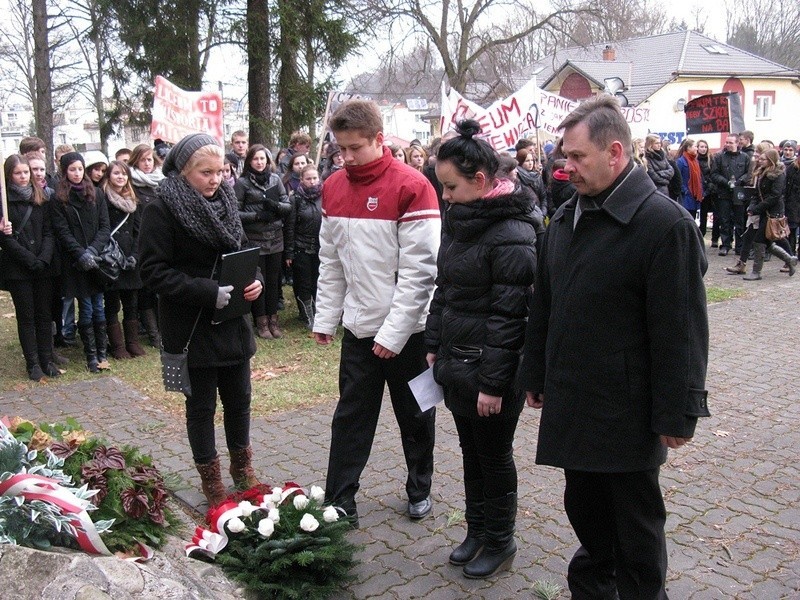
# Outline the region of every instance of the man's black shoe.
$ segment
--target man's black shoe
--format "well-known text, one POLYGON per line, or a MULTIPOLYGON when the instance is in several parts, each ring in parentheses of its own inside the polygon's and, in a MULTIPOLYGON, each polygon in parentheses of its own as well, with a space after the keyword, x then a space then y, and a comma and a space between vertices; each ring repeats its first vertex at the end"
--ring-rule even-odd
POLYGON ((727 256, 729 251, 729 249, 725 247, 721 247, 718 254, 720 256, 727 256))
POLYGON ((413 502, 409 501, 408 506, 408 514, 411 519, 418 520, 427 516, 432 511, 432 501, 429 495, 428 497, 418 502, 413 502))

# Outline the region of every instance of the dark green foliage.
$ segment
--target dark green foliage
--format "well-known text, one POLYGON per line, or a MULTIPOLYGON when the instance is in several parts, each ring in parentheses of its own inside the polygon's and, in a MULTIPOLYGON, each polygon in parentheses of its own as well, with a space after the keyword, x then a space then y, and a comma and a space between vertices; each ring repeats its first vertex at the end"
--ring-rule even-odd
POLYGON ((306 508, 297 510, 290 499, 279 507, 280 518, 271 537, 267 540, 257 532, 258 522, 267 517, 267 510, 256 510, 248 517, 241 517, 246 526, 245 530, 235 534, 228 532, 229 542, 223 551, 216 556, 216 561, 230 578, 242 584, 260 598, 271 599, 306 599, 311 600, 327 598, 341 589, 342 585, 355 579, 349 572, 356 563, 353 557, 357 547, 347 540, 346 535, 350 528, 348 521, 341 520, 330 523, 324 521, 320 507, 312 500, 306 508), (313 515, 319 523, 319 528, 312 532, 303 531, 299 526, 301 518, 307 513, 313 515))

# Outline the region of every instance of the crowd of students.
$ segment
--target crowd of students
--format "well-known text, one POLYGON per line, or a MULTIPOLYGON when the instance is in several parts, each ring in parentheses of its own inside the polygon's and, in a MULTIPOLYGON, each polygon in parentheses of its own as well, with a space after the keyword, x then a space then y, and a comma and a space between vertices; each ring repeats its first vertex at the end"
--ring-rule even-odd
MULTIPOLYGON (((54 148, 56 173, 47 173, 45 143, 37 137, 23 138, 18 154, 10 155, 3 166, 7 185, 8 214, 0 227, 0 278, 15 307, 19 339, 29 378, 35 381, 59 376, 68 360, 57 348, 83 346, 88 371, 95 373, 112 368, 108 356, 121 360, 145 355, 140 335, 154 348, 161 348, 156 294, 143 283, 139 268, 139 234, 144 209, 157 198, 157 192, 164 178, 161 168, 170 146, 157 140, 155 145, 142 144, 118 151, 112 161, 99 151, 76 152, 69 144, 54 148), (102 251, 112 236, 127 259, 118 280, 110 282, 101 275, 98 267, 102 251)), ((265 290, 252 305, 252 317, 260 338, 275 339, 284 336, 278 321, 278 311, 283 308, 282 281, 292 282, 301 320, 310 328, 314 315, 319 262, 318 234, 321 222, 321 191, 323 179, 343 166, 336 144, 327 146, 319 168, 308 155, 311 139, 305 134, 296 134, 276 162, 268 149, 260 145, 248 146, 246 134, 238 131, 232 135, 231 152, 225 156, 225 180, 237 197, 239 212, 249 242, 260 247, 260 268, 265 280, 265 290)))

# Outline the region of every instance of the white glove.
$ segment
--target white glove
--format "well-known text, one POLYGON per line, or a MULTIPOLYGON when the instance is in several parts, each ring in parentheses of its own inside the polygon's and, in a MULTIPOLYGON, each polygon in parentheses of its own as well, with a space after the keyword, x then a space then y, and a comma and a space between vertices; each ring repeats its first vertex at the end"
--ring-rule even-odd
POLYGON ((217 309, 221 309, 228 305, 231 297, 231 291, 235 288, 231 285, 227 285, 218 288, 217 300, 215 305, 217 309))

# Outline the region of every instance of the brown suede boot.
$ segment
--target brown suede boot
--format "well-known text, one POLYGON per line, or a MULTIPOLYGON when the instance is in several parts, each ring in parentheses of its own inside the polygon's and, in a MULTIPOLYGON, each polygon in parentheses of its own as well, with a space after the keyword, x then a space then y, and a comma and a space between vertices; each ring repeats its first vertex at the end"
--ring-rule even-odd
POLYGON ((203 464, 196 463, 197 470, 200 475, 202 484, 202 490, 208 502, 209 508, 213 507, 223 502, 227 496, 227 491, 221 480, 221 472, 220 468, 219 457, 217 457, 209 463, 203 464))
POLYGON ((266 316, 261 316, 256 318, 257 336, 263 339, 273 339, 273 336, 270 330, 269 323, 269 318, 266 316))
POLYGON ((132 358, 131 354, 126 350, 123 338, 122 329, 119 322, 115 320, 107 322, 107 330, 109 350, 113 358, 119 360, 132 358))
POLYGON ((142 356, 146 356, 146 352, 139 342, 139 320, 125 320, 122 325, 123 327, 126 346, 126 349, 133 358, 142 356))
POLYGON ((279 326, 278 321, 278 314, 268 316, 268 326, 273 338, 278 339, 283 337, 283 334, 279 326))
POLYGON ((256 478, 251 462, 252 458, 252 449, 249 445, 246 449, 229 449, 230 459, 230 473, 235 485, 239 489, 248 489, 260 485, 260 481, 256 478))

